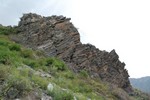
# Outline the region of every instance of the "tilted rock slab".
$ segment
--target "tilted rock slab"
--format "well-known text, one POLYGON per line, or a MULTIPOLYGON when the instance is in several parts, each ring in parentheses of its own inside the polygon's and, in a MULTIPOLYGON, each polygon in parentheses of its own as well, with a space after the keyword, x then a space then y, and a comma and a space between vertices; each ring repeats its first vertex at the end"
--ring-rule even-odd
POLYGON ((80 41, 80 36, 78 31, 70 21, 70 19, 63 16, 57 16, 45 17, 35 14, 30 13, 28 14, 24 14, 20 21, 18 26, 17 27, 18 31, 18 35, 19 37, 17 41, 21 43, 30 48, 42 50, 49 56, 54 56, 59 58, 66 62, 69 67, 75 72, 79 72, 79 71, 84 69, 88 71, 89 72, 91 77, 98 77, 104 81, 108 82, 122 88, 126 90, 130 90, 131 88, 130 83, 128 78, 129 76, 127 71, 124 67, 126 65, 119 60, 119 57, 113 49, 111 52, 102 51, 98 49, 94 46, 89 44, 82 44, 80 41))

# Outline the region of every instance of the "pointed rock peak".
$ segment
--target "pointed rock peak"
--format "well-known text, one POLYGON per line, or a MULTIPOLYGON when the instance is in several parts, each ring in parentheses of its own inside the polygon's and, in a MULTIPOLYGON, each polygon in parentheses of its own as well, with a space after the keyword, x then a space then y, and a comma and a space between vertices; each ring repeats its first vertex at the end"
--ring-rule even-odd
POLYGON ((86 69, 89 73, 91 77, 97 77, 104 81, 106 81, 117 86, 125 89, 127 88, 131 88, 130 83, 128 77, 129 77, 128 73, 126 69, 124 69, 125 64, 120 61, 119 57, 115 51, 116 50, 112 50, 111 52, 102 51, 98 49, 94 46, 89 44, 82 44, 80 41, 80 36, 78 31, 70 21, 70 18, 68 18, 61 16, 57 16, 43 17, 39 15, 30 13, 28 14, 24 14, 17 28, 19 31, 18 35, 20 40, 19 41, 26 46, 34 49, 38 49, 42 50, 49 56, 54 56, 59 58, 65 61, 66 63, 70 68, 71 69, 76 72, 80 72, 81 70, 86 69))

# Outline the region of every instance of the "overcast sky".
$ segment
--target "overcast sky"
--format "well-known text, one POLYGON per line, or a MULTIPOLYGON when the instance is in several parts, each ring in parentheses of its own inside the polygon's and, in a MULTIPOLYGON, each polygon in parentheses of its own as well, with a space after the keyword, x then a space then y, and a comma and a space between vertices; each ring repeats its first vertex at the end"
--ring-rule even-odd
POLYGON ((150 31, 150 0, 0 0, 0 24, 7 25, 17 25, 18 22, 23 13, 27 13, 31 12, 43 15, 44 16, 59 15, 63 15, 71 18, 74 25, 78 28, 81 35, 81 41, 84 43, 89 43, 94 45, 101 50, 105 50, 110 51, 113 49, 115 49, 119 56, 121 61, 126 63, 126 67, 131 77, 138 78, 136 77, 150 76, 150 35, 149 37, 150 31))

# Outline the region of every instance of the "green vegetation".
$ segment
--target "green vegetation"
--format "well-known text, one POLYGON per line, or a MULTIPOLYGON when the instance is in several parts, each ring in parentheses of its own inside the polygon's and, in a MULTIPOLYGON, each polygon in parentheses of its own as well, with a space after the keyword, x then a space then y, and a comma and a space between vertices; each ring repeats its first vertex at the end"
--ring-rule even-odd
POLYGON ((0 35, 8 35, 12 33, 16 33, 16 30, 14 28, 10 27, 8 27, 0 26, 0 35))
POLYGON ((5 78, 6 80, 10 71, 10 69, 8 67, 0 65, 0 80, 2 81, 3 80, 4 82, 5 78))
POLYGON ((24 48, 24 47, 12 41, 8 38, 8 35, 14 32, 15 32, 14 29, 6 27, 0 27, 0 100, 4 98, 9 99, 14 99, 17 97, 22 97, 27 95, 33 91, 37 89, 45 92, 52 97, 53 97, 53 100, 74 100, 75 98, 78 100, 87 100, 88 98, 92 100, 117 100, 116 96, 120 90, 120 89, 111 92, 108 85, 104 83, 99 79, 90 78, 88 72, 85 70, 81 70, 78 74, 73 72, 66 66, 64 62, 54 57, 47 57, 40 51, 34 51, 31 49, 24 48), (47 87, 49 83, 55 84, 54 85, 54 89, 51 91, 48 90, 47 87), (46 77, 47 74, 51 76, 52 77, 46 77))
POLYGON ((28 93, 32 89, 31 82, 26 76, 21 74, 20 71, 15 68, 14 68, 10 66, 0 65, 0 71, 2 74, 1 78, 0 79, 1 82, 4 82, 5 79, 5 83, 3 87, 2 86, 2 91, 0 92, 0 96, 10 96, 11 99, 15 98, 17 95, 24 95, 28 93), (11 97, 10 95, 11 93, 11 97))
POLYGON ((57 86, 55 86, 53 91, 48 91, 48 94, 52 96, 54 100, 74 100, 73 92, 72 94, 71 91, 64 90, 57 86))
POLYGON ((63 71, 67 69, 66 64, 65 66, 64 62, 60 62, 58 59, 54 58, 50 58, 46 59, 45 67, 46 66, 48 66, 53 68, 57 70, 58 71, 63 71))
POLYGON ((81 76, 84 77, 88 77, 89 75, 87 71, 85 70, 81 70, 80 73, 81 76))
POLYGON ((29 49, 25 49, 21 51, 21 56, 25 58, 34 58, 33 53, 33 51, 29 49))
MULTIPOLYGON (((85 100, 88 98, 95 98, 98 100, 102 100, 102 97, 97 93, 96 92, 96 88, 100 88, 96 85, 100 83, 95 81, 89 78, 88 75, 87 71, 83 70, 78 74, 73 73, 72 71, 68 69, 64 62, 59 60, 59 59, 52 57, 46 57, 39 51, 34 51, 30 49, 27 49, 16 43, 10 40, 9 40, 8 36, 7 36, 3 34, 7 32, 3 32, 0 36, 0 81, 5 81, 5 86, 3 86, 3 92, 0 93, 0 97, 7 96, 12 91, 16 91, 11 98, 12 99, 16 97, 18 95, 25 95, 34 90, 35 86, 36 88, 40 88, 43 90, 47 90, 47 85, 48 87, 49 82, 56 84, 57 89, 56 87, 53 91, 49 92, 51 91, 47 92, 55 99, 53 100, 73 100, 74 96, 78 99, 85 98, 81 100, 85 100), (42 77, 38 74, 35 73, 41 70, 46 73, 51 73, 49 74, 53 76, 51 78, 43 77, 42 77), (66 91, 62 90, 64 89, 68 90, 66 91), (92 82, 94 83, 89 83, 92 82)), ((105 84, 102 87, 106 88, 105 84)), ((6 29, 8 33, 9 33, 7 29, 6 29)), ((106 92, 107 90, 103 91, 106 92)))

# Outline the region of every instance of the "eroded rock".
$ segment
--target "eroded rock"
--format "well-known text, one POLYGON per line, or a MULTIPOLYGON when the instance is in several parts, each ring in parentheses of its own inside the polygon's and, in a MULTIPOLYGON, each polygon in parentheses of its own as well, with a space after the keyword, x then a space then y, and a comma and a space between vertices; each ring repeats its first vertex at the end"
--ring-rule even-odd
POLYGON ((35 14, 30 13, 28 14, 24 14, 24 15, 21 19, 17 28, 18 32, 18 35, 19 39, 17 39, 17 42, 21 43, 30 48, 43 50, 48 56, 54 56, 59 58, 66 62, 71 69, 76 72, 78 72, 81 70, 85 69, 90 73, 91 77, 98 77, 107 82, 114 84, 119 87, 129 90, 131 90, 130 85, 129 79, 128 78, 129 76, 127 70, 123 67, 125 67, 125 63, 121 62, 119 59, 119 57, 115 51, 116 50, 112 50, 111 52, 102 51, 98 49, 94 46, 89 44, 82 44, 80 41, 80 36, 78 31, 73 25, 70 21, 70 19, 62 16, 57 16, 45 17, 35 14))

